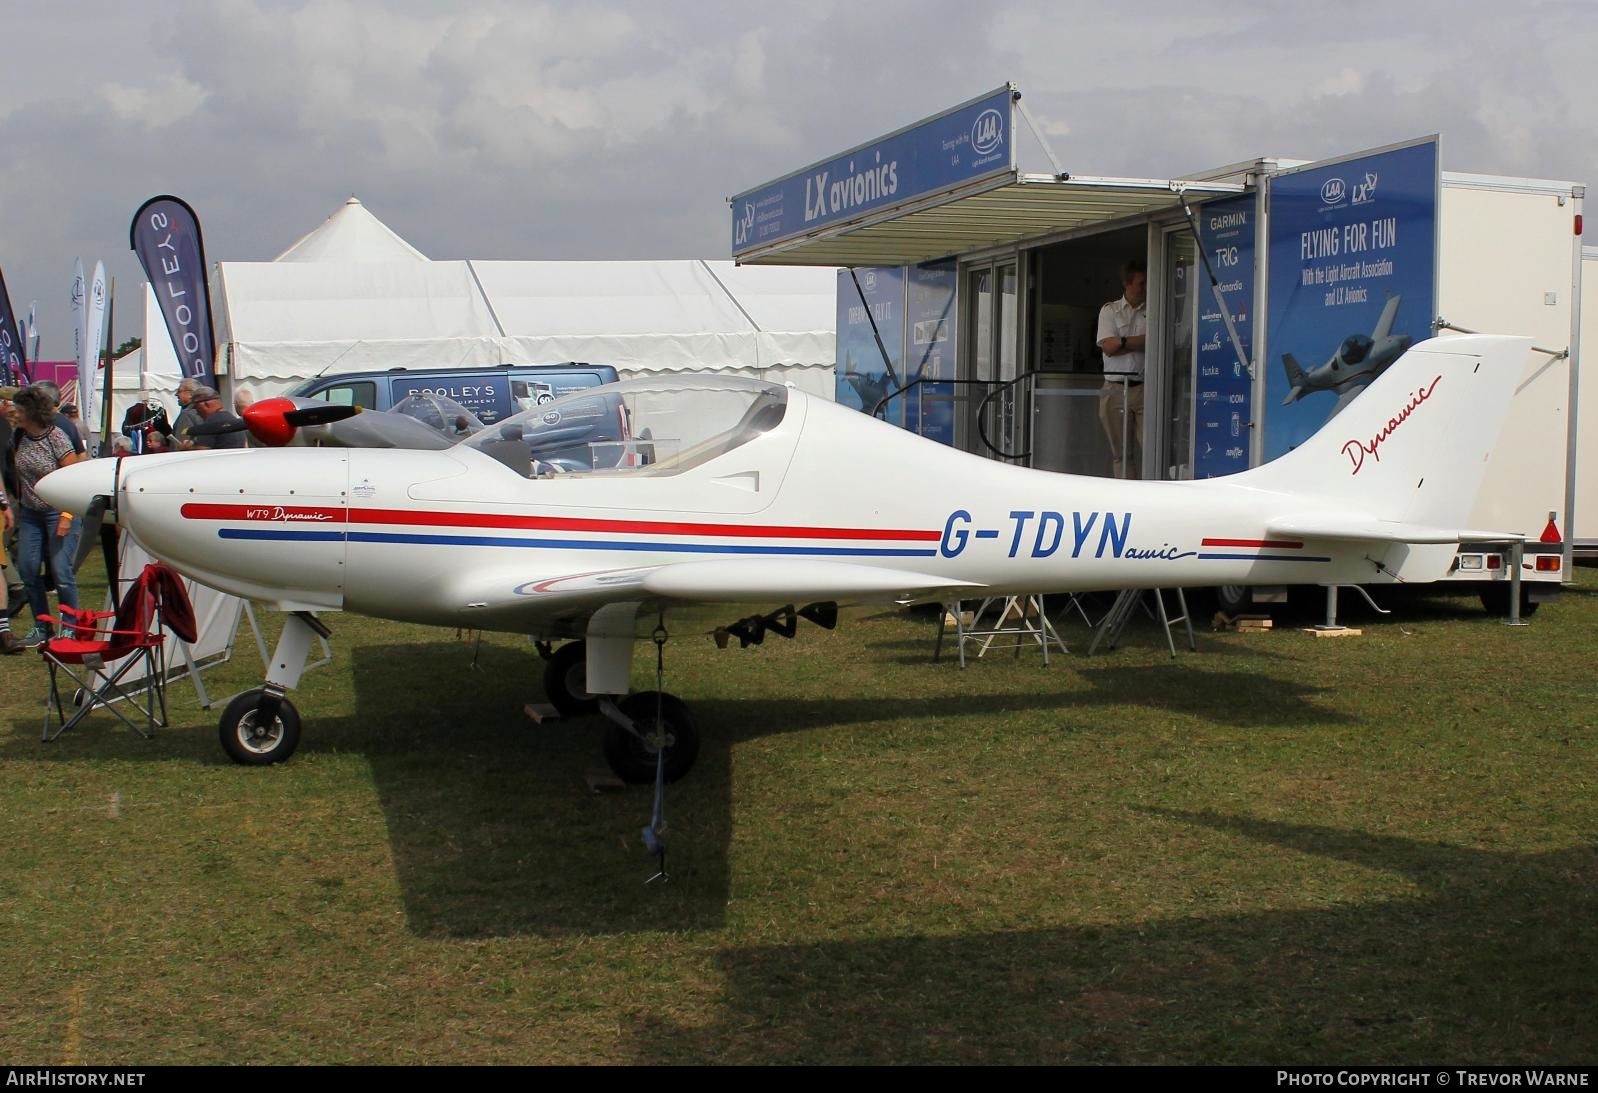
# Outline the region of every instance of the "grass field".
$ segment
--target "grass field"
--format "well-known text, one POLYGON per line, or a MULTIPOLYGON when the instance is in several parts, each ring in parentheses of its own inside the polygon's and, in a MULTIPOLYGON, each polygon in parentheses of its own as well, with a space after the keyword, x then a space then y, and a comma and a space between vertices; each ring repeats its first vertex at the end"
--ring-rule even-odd
MULTIPOLYGON (((539 665, 524 640, 489 636, 478 649, 446 632, 332 615, 337 659, 296 692, 307 736, 290 764, 256 771, 228 764, 190 686, 174 685, 174 727, 145 742, 103 715, 49 746, 38 741, 45 672, 33 655, 0 660, 0 1058, 7 1063, 242 1063, 1593 1062, 1598 1059, 1598 572, 1589 570, 1528 628, 1508 629, 1466 599, 1416 598, 1357 638, 1317 641, 1298 632, 1200 635, 1200 651, 1170 660, 1152 627, 1131 630, 1121 650, 1085 660, 1086 630, 1067 629, 1074 652, 1043 670, 1035 654, 933 665, 931 626, 902 612, 852 611, 839 630, 721 652, 703 634, 739 611, 672 618, 667 687, 694 704, 705 736, 699 766, 669 797, 672 882, 655 886, 638 838, 651 804, 647 789, 595 796, 582 777, 600 762, 601 720, 536 727, 519 710, 539 693, 539 665)), ((258 683, 261 663, 247 641, 207 682, 222 696, 258 683)), ((652 683, 654 650, 642 643, 635 682, 652 683)))

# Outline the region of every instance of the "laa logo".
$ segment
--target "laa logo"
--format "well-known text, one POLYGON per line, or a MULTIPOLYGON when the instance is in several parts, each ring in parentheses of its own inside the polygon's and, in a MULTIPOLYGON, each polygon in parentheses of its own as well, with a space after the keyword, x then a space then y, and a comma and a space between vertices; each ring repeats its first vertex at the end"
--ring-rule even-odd
POLYGON ((971 137, 973 148, 979 155, 986 155, 998 149, 1003 141, 1003 131, 1001 115, 997 110, 987 109, 979 115, 972 126, 971 137))
POLYGON ((1346 182, 1341 178, 1335 177, 1327 180, 1321 188, 1321 198, 1326 205, 1333 205, 1342 202, 1346 195, 1346 182))

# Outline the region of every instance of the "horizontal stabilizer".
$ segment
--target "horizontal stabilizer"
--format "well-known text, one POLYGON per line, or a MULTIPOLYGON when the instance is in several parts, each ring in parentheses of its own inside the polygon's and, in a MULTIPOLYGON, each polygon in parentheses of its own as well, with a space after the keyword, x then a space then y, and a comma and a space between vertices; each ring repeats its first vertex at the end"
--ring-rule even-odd
POLYGON ((1304 394, 1307 383, 1307 376, 1304 370, 1298 363, 1293 354, 1289 353, 1283 356, 1284 366, 1291 389, 1282 404, 1287 405, 1297 400, 1304 394))
POLYGON ((1287 517, 1271 520, 1267 526, 1268 535, 1312 540, 1331 539, 1337 540, 1416 544, 1503 543, 1523 540, 1525 535, 1518 533, 1445 528, 1412 523, 1379 520, 1366 515, 1350 515, 1345 518, 1334 514, 1319 513, 1309 517, 1287 517))
POLYGON ((813 599, 842 600, 857 598, 888 601, 928 598, 932 593, 981 586, 917 572, 831 561, 751 558, 661 565, 648 572, 643 581, 643 589, 650 594, 677 599, 717 602, 764 602, 813 599))

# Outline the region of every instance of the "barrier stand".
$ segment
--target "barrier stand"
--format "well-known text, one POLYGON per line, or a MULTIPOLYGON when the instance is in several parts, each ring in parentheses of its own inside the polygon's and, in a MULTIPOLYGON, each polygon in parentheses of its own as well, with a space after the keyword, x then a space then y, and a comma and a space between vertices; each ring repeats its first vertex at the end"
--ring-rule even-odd
POLYGON ((1184 593, 1181 588, 1174 589, 1180 614, 1172 619, 1167 612, 1162 588, 1147 589, 1124 589, 1119 593, 1113 606, 1098 625, 1087 655, 1092 656, 1101 643, 1107 641, 1106 650, 1114 650, 1129 619, 1146 592, 1152 593, 1158 617, 1172 658, 1176 658, 1176 648, 1172 632, 1174 626, 1181 624, 1185 626, 1189 651, 1196 651, 1196 641, 1184 593))
POLYGON ((940 621, 933 661, 940 661, 944 633, 947 628, 947 615, 954 617, 960 668, 967 666, 965 649, 967 642, 982 642, 976 657, 984 656, 1001 637, 1015 639, 1009 644, 999 645, 999 649, 1013 649, 1017 659, 1023 649, 1036 645, 1041 650, 1043 666, 1048 667, 1051 645, 1064 654, 1069 650, 1044 611, 1041 594, 984 598, 970 615, 971 625, 966 624, 962 601, 954 601, 944 606, 945 618, 940 621), (1002 600, 998 621, 991 628, 983 628, 980 621, 990 608, 1002 600), (1014 617, 1014 625, 1005 625, 1014 617))

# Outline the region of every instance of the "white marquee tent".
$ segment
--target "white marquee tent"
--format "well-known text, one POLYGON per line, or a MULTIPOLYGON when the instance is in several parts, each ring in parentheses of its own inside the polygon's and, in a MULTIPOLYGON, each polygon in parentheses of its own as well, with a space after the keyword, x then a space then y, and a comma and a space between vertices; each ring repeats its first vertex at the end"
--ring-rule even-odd
MULTIPOLYGON (((728 261, 430 261, 353 199, 272 262, 217 262, 211 286, 221 372, 260 395, 276 393, 309 376, 400 367, 413 369, 507 363, 587 362, 614 365, 624 376, 666 371, 717 371, 794 383, 804 390, 832 398, 835 349, 835 270, 797 267, 739 267, 728 261)), ((136 396, 141 366, 149 391, 171 392, 178 377, 177 362, 152 294, 146 289, 144 356, 117 362, 120 405, 136 396)))

